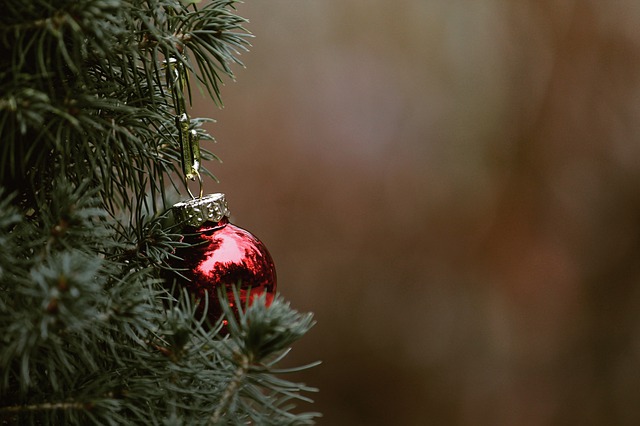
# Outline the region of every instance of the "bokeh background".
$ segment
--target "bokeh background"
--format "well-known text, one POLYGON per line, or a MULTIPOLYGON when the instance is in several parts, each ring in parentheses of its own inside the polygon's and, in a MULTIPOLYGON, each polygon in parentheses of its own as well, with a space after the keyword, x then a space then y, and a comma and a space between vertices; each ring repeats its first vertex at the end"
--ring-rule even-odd
POLYGON ((251 21, 246 27, 256 36, 250 53, 241 55, 246 68, 235 67, 237 81, 223 87, 224 110, 199 101, 194 114, 218 119, 209 129, 219 142, 210 148, 225 162, 209 165, 222 182, 206 189, 227 194, 235 222, 257 234, 268 245, 278 267, 280 292, 300 311, 314 311, 318 324, 291 352, 291 365, 321 360, 324 364, 295 377, 321 390, 305 409, 323 412, 319 425, 640 425, 640 2, 634 0, 271 0, 239 4, 239 13, 251 21))

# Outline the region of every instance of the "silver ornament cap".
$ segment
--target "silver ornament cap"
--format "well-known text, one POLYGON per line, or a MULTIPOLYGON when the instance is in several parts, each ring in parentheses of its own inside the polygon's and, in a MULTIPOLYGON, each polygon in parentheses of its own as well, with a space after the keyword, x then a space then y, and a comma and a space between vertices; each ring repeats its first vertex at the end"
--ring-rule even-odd
POLYGON ((224 217, 229 217, 230 214, 224 193, 213 193, 200 198, 194 199, 188 201, 176 203, 172 208, 176 222, 191 226, 198 227, 207 222, 219 222, 224 217))

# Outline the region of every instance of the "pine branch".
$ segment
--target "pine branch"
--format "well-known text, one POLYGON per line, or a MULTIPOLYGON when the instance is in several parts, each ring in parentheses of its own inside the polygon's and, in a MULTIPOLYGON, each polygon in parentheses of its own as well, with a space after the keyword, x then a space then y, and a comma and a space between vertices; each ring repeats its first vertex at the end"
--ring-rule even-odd
MULTIPOLYGON (((313 424, 317 413, 291 414, 294 405, 290 402, 295 399, 311 402, 300 393, 317 391, 316 389, 284 380, 274 376, 278 371, 275 366, 288 354, 288 347, 309 331, 314 324, 311 314, 299 314, 278 296, 267 306, 265 295, 263 294, 253 300, 250 306, 240 307, 237 319, 226 302, 222 304, 230 335, 227 360, 234 366, 233 373, 227 381, 219 404, 210 419, 210 424, 221 424, 224 420, 235 419, 234 423, 239 423, 245 416, 252 419, 256 424, 313 424)), ((226 301, 226 295, 219 293, 221 299, 226 301)), ((318 364, 312 364, 301 368, 308 368, 318 364)), ((240 300, 236 291, 235 300, 240 300)), ((281 374, 288 370, 280 370, 281 374)))
POLYGON ((230 381, 228 383, 220 400, 216 409, 210 419, 210 425, 218 425, 238 391, 249 370, 250 361, 247 355, 239 354, 238 366, 230 381))
MULTIPOLYGON (((0 267, 0 418, 19 424, 205 424, 212 422, 268 424, 312 424, 315 413, 293 414, 293 400, 309 401, 305 394, 315 390, 275 376, 288 372, 277 367, 291 345, 314 325, 311 316, 298 314, 278 297, 268 308, 262 298, 235 317, 229 312, 217 324, 209 324, 191 295, 167 291, 163 274, 166 261, 181 244, 182 237, 165 213, 172 200, 166 186, 174 185, 180 162, 179 131, 175 124, 176 114, 185 112, 192 87, 177 90, 177 81, 166 61, 172 57, 194 76, 192 80, 220 104, 220 82, 233 77, 232 66, 242 64, 237 57, 249 46, 243 18, 234 15, 235 0, 214 0, 201 8, 175 0, 34 0, 26 2, 8 2, 0 15, 0 267), (221 336, 224 320, 228 321, 230 336, 221 336)), ((195 130, 201 140, 214 140, 201 126, 209 119, 191 118, 189 131, 195 130)), ((212 153, 203 148, 203 159, 216 159, 212 153)))
MULTIPOLYGON (((235 1, 212 2, 200 10, 192 10, 178 1, 103 0, 40 2, 36 5, 25 4, 22 10, 16 7, 0 20, 8 24, 0 27, 0 71, 0 110, 0 134, 4 142, 0 148, 0 177, 21 193, 30 204, 34 204, 32 193, 58 173, 57 168, 63 164, 65 177, 76 184, 88 178, 99 189, 110 211, 134 208, 129 192, 148 185, 154 194, 163 194, 165 178, 178 173, 179 145, 174 123, 176 99, 175 83, 164 63, 166 58, 175 58, 196 75, 196 80, 219 102, 221 75, 234 76, 228 63, 238 63, 239 48, 247 45, 242 19, 229 12, 235 1), (64 161, 75 157, 75 162, 64 161)), ((200 128, 202 120, 191 120, 203 141, 213 139, 200 128)))
POLYGON ((77 402, 73 402, 46 403, 17 406, 12 406, 0 407, 0 415, 7 414, 16 414, 27 411, 41 411, 64 410, 86 410, 89 406, 85 403, 77 402))

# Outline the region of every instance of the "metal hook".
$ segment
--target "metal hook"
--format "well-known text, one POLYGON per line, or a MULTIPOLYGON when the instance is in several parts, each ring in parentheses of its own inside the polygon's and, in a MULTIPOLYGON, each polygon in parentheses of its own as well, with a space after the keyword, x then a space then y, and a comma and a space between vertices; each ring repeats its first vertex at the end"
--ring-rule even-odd
POLYGON ((201 199, 203 195, 203 185, 202 178, 199 172, 201 157, 198 132, 194 129, 190 129, 190 120, 186 110, 185 90, 187 85, 187 77, 185 64, 172 57, 166 63, 175 73, 176 81, 177 85, 173 87, 176 115, 176 126, 178 130, 178 136, 180 144, 182 168, 186 187, 188 192, 193 199, 197 199, 190 190, 188 186, 188 180, 194 180, 197 176, 200 188, 199 195, 201 199))
MULTIPOLYGON (((199 194, 198 199, 202 199, 204 190, 202 177, 201 177, 200 173, 197 173, 196 177, 197 176, 199 184, 199 194)), ((186 180, 185 179, 185 184, 187 191, 193 200, 197 199, 196 198, 191 191, 186 180)))

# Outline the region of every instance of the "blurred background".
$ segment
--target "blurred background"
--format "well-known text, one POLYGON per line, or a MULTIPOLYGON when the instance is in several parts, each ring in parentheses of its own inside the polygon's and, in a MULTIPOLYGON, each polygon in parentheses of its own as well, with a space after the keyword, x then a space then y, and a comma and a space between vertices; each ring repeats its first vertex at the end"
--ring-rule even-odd
POLYGON ((211 103, 199 103, 194 114, 218 119, 209 129, 219 142, 211 148, 225 163, 209 165, 222 182, 206 189, 227 194, 235 222, 257 234, 268 246, 278 266, 279 290, 299 311, 313 311, 319 324, 293 348, 290 365, 322 360, 323 365, 297 375, 296 379, 321 389, 304 408, 323 412, 319 425, 640 425, 640 3, 636 0, 595 1, 583 0, 268 0, 239 4, 239 14, 252 21, 246 26, 256 36, 250 53, 241 55, 246 68, 235 67, 237 83, 228 82, 221 92, 226 107, 220 111, 211 103))

